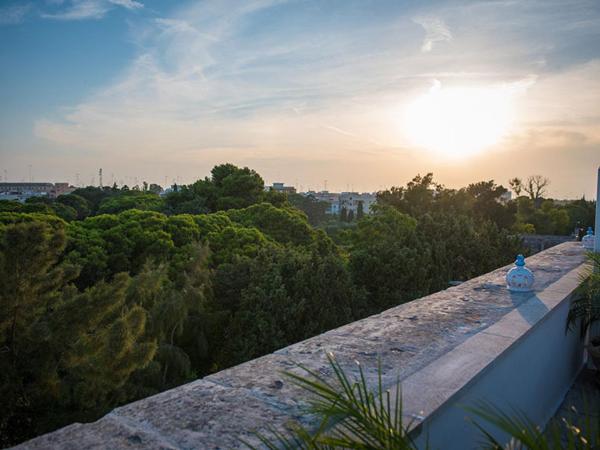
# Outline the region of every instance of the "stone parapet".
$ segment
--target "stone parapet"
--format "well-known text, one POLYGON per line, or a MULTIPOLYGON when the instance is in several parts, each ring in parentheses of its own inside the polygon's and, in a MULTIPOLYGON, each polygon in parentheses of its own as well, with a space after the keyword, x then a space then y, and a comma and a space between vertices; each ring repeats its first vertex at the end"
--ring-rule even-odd
MULTIPOLYGON (((417 419, 415 432, 441 433, 457 414, 451 407, 459 399, 470 399, 469 395, 485 395, 487 389, 493 389, 496 377, 515 387, 515 394, 523 398, 522 389, 529 388, 533 394, 545 391, 526 376, 518 377, 520 370, 536 376, 536 371, 522 365, 522 352, 530 352, 533 345, 543 346, 545 338, 554 347, 564 332, 564 312, 587 267, 580 243, 569 241, 527 258, 527 265, 535 274, 534 291, 529 293, 510 293, 504 285, 507 266, 448 289, 387 310, 196 381, 116 409, 94 423, 72 425, 16 446, 20 450, 53 448, 68 449, 219 449, 244 448, 239 438, 256 443, 251 431, 265 432, 268 427, 280 428, 294 420, 309 423, 311 418, 301 414, 306 395, 282 376, 282 370, 302 373, 298 364, 331 376, 326 354, 332 352, 340 364, 350 373, 357 373, 357 361, 364 367, 369 384, 376 386, 378 360, 381 364, 384 384, 392 389, 397 379, 401 379, 406 414, 417 419), (562 323, 560 330, 549 337, 536 332, 550 327, 551 320, 562 323), (517 381, 505 380, 512 367, 517 381)), ((560 376, 561 385, 552 391, 551 396, 560 396, 561 386, 581 365, 581 357, 568 336, 569 372, 560 376)), ((532 364, 546 364, 542 351, 531 355, 532 364)), ((555 411, 548 411, 549 418, 555 411)))

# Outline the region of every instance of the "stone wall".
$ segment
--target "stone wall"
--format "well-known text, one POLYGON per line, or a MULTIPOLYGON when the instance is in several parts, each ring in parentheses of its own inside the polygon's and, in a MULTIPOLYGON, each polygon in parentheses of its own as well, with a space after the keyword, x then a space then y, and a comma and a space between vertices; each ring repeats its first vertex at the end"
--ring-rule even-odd
POLYGON ((302 414, 305 394, 286 380, 281 371, 301 372, 297 363, 331 377, 326 354, 332 352, 340 364, 350 373, 357 374, 357 361, 365 368, 368 384, 376 387, 378 359, 381 363, 384 385, 393 389, 398 376, 402 382, 406 418, 416 418, 414 433, 428 434, 445 448, 471 448, 473 434, 462 434, 462 428, 447 428, 463 424, 465 412, 456 408, 457 400, 490 393, 520 400, 520 406, 538 402, 532 410, 541 422, 553 414, 553 405, 559 403, 567 389, 570 378, 581 366, 580 343, 564 333, 564 310, 586 267, 584 253, 579 243, 569 241, 528 258, 526 265, 536 273, 535 292, 523 294, 510 293, 505 287, 504 278, 508 266, 440 292, 399 306, 279 350, 273 353, 165 392, 116 409, 98 421, 88 424, 74 424, 19 445, 18 449, 101 449, 219 449, 244 448, 239 439, 256 443, 251 431, 265 432, 268 427, 282 428, 291 421, 309 422, 309 418, 302 414), (550 386, 545 380, 553 378, 548 368, 555 370, 551 362, 564 369, 550 386), (494 390, 494 386, 511 373, 517 376, 505 381, 494 390), (532 366, 522 363, 528 354, 532 366), (448 444, 457 438, 456 446, 448 444), (538 414, 540 407, 548 411, 538 414))

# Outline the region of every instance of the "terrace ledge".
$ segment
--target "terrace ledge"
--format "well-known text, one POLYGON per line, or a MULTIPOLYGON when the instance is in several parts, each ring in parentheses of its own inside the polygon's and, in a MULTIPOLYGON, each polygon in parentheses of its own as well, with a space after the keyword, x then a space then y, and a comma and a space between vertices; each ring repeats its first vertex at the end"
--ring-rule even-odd
POLYGON ((414 421, 414 433, 422 443, 427 437, 432 448, 457 449, 474 448, 479 436, 473 426, 466 422, 463 406, 484 399, 499 405, 520 408, 542 426, 553 415, 583 364, 582 344, 576 333, 565 333, 565 322, 570 301, 586 270, 585 253, 579 242, 567 242, 527 258, 527 265, 535 274, 534 292, 513 294, 506 289, 504 277, 510 266, 503 267, 459 285, 387 310, 284 348, 270 354, 114 410, 96 422, 85 424, 77 423, 18 445, 15 449, 218 449, 245 448, 240 439, 257 444, 253 431, 264 432, 270 427, 281 428, 294 419, 310 426, 310 418, 301 412, 306 396, 282 375, 282 371, 302 372, 297 363, 328 376, 332 375, 325 355, 330 351, 349 373, 357 373, 357 361, 364 367, 368 383, 375 388, 377 381, 376 368, 380 359, 384 386, 393 388, 397 379, 401 380, 405 415, 414 421))

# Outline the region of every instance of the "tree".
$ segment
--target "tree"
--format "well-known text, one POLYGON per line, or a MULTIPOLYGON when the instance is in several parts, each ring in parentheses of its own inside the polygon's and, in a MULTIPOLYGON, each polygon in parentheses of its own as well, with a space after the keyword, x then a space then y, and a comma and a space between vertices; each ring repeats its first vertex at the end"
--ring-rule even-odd
POLYGON ((533 175, 529 176, 526 182, 523 187, 523 189, 529 196, 533 201, 538 202, 545 195, 546 191, 546 187, 549 185, 550 181, 549 179, 540 175, 533 175))
POLYGON ((354 219, 354 210, 350 210, 348 211, 347 220, 348 222, 352 222, 354 219))
POLYGON ((72 221, 77 219, 77 211, 72 207, 59 202, 55 202, 50 208, 57 216, 68 222, 72 221))
POLYGON ((146 338, 157 341, 157 352, 152 362, 147 366, 134 374, 128 388, 135 393, 135 397, 147 396, 191 380, 196 370, 200 369, 207 356, 206 337, 203 328, 202 320, 210 273, 208 269, 208 248, 196 242, 186 249, 186 264, 173 280, 166 265, 153 265, 150 261, 145 265, 140 273, 133 279, 128 292, 127 302, 131 305, 141 305, 148 313, 148 322, 146 328, 146 338))
POLYGON ((4 401, 0 415, 1 445, 9 445, 85 417, 96 417, 106 411, 120 395, 120 391, 133 371, 148 364, 155 352, 155 343, 142 340, 147 315, 140 306, 126 306, 126 291, 131 278, 121 273, 110 282, 102 282, 84 291, 80 291, 69 283, 77 274, 76 267, 58 261, 65 247, 64 224, 31 220, 31 217, 13 217, 17 222, 0 226, 0 347, 3 353, 0 363, 0 395, 4 401))
POLYGON ((74 194, 69 194, 65 195, 60 195, 55 202, 60 203, 75 209, 77 216, 77 220, 82 220, 89 216, 91 212, 90 205, 86 199, 78 195, 74 194))
POLYGON ((315 251, 308 253, 292 248, 271 247, 261 248, 255 258, 241 258, 218 269, 215 285, 215 293, 212 305, 213 311, 225 318, 221 326, 223 338, 213 340, 214 349, 218 352, 217 367, 224 367, 262 355, 345 323, 364 312, 364 294, 355 288, 342 259, 336 255, 323 256, 315 251))
POLYGON ((357 219, 359 220, 363 218, 364 216, 364 203, 361 199, 358 203, 357 210, 357 219))
POLYGON ((511 188, 515 193, 517 197, 520 196, 521 193, 524 187, 521 179, 517 177, 516 177, 509 180, 509 184, 511 188))
POLYGON ((163 188, 159 185, 154 183, 151 183, 149 186, 148 190, 153 193, 156 194, 160 194, 163 192, 163 188))
POLYGON ((340 221, 345 222, 349 221, 348 220, 348 210, 344 207, 342 207, 340 213, 340 221))
POLYGON ((121 190, 115 190, 108 187, 102 188, 91 186, 87 187, 77 189, 69 195, 76 195, 83 198, 87 200, 90 211, 90 215, 95 215, 101 203, 105 198, 116 195, 120 192, 129 189, 124 185, 121 190))
POLYGON ((0 200, 0 212, 14 212, 19 211, 22 209, 22 205, 20 202, 9 200, 0 200))
POLYGON ((216 165, 212 170, 210 178, 201 179, 192 184, 179 187, 176 191, 169 193, 166 197, 165 211, 172 214, 179 213, 190 213, 194 214, 215 212, 224 210, 244 208, 263 201, 272 201, 279 205, 283 204, 285 198, 277 193, 269 193, 264 191, 264 182, 258 173, 246 167, 240 168, 232 164, 216 165))
POLYGON ((304 212, 307 216, 308 220, 311 225, 316 226, 325 221, 327 217, 327 211, 329 208, 329 203, 317 200, 313 195, 303 195, 294 193, 287 195, 287 199, 292 206, 304 212))
POLYGON ((384 207, 371 216, 365 218, 357 224, 356 228, 349 231, 350 270, 357 287, 365 289, 368 294, 368 306, 371 312, 378 312, 386 308, 400 304, 426 294, 430 289, 430 280, 427 275, 430 268, 429 253, 426 248, 426 244, 419 239, 417 233, 417 220, 390 207, 384 207))
POLYGON ((315 238, 316 233, 309 224, 305 215, 301 212, 293 208, 277 208, 269 203, 259 203, 243 209, 228 210, 226 214, 232 221, 240 224, 246 227, 256 227, 267 236, 281 243, 291 243, 295 245, 303 245, 308 246, 315 238))
POLYGON ((132 209, 158 211, 163 209, 163 200, 156 194, 148 192, 141 192, 136 190, 132 190, 115 196, 105 198, 100 204, 98 208, 98 214, 111 214, 129 210, 132 209))
POLYGON ((393 187, 389 190, 379 192, 377 195, 377 204, 383 206, 393 206, 398 210, 414 217, 431 212, 434 206, 436 199, 436 194, 443 190, 442 186, 434 182, 432 172, 425 175, 426 176, 417 175, 408 183, 406 187, 393 187))
POLYGON ((496 185, 493 180, 489 180, 471 184, 466 188, 466 192, 473 198, 472 207, 472 211, 475 218, 482 220, 489 220, 495 223, 498 227, 507 229, 511 227, 514 222, 514 212, 511 208, 504 205, 500 202, 501 198, 508 190, 500 185, 496 185))

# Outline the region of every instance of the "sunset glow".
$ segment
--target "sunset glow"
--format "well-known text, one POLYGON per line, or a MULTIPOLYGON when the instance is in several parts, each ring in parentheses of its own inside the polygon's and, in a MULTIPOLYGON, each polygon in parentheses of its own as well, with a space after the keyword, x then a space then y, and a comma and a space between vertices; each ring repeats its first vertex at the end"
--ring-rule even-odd
POLYGON ((404 120, 405 131, 413 144, 448 158, 463 158, 481 151, 499 142, 509 130, 514 114, 511 104, 511 96, 507 90, 499 87, 463 87, 443 88, 437 80, 429 92, 410 103, 406 109, 404 120))

